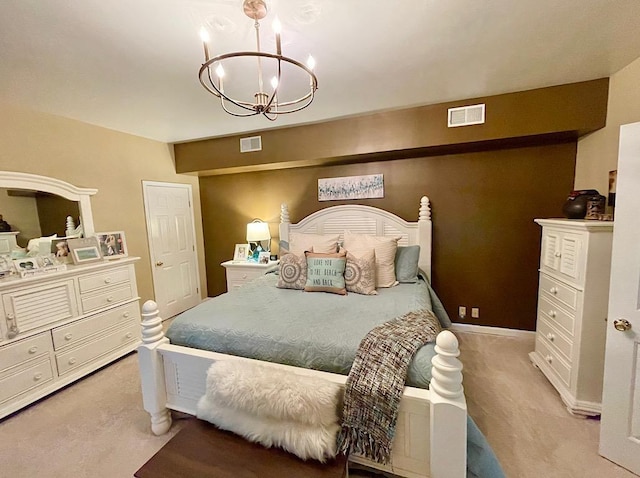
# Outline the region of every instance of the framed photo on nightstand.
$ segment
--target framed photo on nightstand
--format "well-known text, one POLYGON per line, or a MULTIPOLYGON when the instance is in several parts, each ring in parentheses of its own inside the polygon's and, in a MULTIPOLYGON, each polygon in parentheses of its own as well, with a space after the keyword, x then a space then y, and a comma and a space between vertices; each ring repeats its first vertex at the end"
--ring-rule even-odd
POLYGON ((263 264, 265 265, 269 263, 270 259, 270 252, 260 252, 258 258, 258 262, 259 264, 263 264))
POLYGON ((234 252, 233 261, 238 262, 246 262, 250 251, 249 243, 246 244, 236 244, 234 252))

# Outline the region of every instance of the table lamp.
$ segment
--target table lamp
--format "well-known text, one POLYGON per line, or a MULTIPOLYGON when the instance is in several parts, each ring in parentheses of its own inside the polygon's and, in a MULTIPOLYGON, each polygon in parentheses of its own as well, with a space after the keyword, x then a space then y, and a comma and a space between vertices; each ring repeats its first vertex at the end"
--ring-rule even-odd
POLYGON ((248 243, 250 243, 252 253, 251 259, 257 262, 260 252, 270 250, 270 243, 271 237, 268 223, 262 221, 258 219, 256 219, 247 225, 247 230, 246 239, 248 243), (266 249, 263 248, 262 241, 267 241, 266 249))

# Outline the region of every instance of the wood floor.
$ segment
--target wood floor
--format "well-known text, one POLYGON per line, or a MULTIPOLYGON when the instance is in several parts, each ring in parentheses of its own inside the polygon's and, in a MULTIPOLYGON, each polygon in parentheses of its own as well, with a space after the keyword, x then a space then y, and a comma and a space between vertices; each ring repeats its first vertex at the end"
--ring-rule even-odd
MULTIPOLYGON (((15 478, 39 477, 48 478, 129 478, 181 428, 184 422, 177 416, 171 431, 164 436, 156 437, 151 434, 148 417, 142 407, 136 355, 132 354, 20 412, 0 421, 0 475, 15 478)), ((484 433, 497 455, 508 478, 631 478, 636 476, 597 455, 599 420, 577 418, 568 414, 558 395, 542 374, 530 364, 527 354, 533 349, 533 336, 510 337, 462 332, 458 334, 461 344, 465 390, 470 414, 484 433)), ((361 471, 352 470, 351 476, 370 476, 361 471)))

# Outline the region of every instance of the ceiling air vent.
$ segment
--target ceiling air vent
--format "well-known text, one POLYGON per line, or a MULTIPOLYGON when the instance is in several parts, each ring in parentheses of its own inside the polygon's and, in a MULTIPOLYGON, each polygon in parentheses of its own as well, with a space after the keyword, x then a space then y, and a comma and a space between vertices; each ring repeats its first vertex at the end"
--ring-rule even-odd
POLYGON ((450 108, 448 111, 448 127, 455 127, 472 125, 485 123, 485 104, 474 105, 455 108, 450 108))
POLYGON ((241 153, 258 151, 262 151, 261 136, 256 136, 252 137, 240 138, 240 151, 241 153))

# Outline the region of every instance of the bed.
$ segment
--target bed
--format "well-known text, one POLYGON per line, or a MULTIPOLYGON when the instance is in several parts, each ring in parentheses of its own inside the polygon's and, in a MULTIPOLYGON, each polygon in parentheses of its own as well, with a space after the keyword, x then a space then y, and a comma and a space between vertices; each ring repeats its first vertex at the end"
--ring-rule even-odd
MULTIPOLYGON (((171 426, 170 409, 196 415, 197 400, 204 394, 206 372, 212 362, 220 360, 257 360, 270 367, 291 370, 298 374, 316 376, 344 386, 354 347, 350 341, 361 339, 357 328, 341 335, 345 340, 337 343, 321 333, 332 327, 317 327, 312 334, 303 333, 314 324, 304 324, 296 332, 294 320, 264 319, 261 324, 270 330, 252 331, 250 324, 237 319, 229 319, 237 325, 232 332, 220 311, 232 307, 231 296, 240 290, 204 302, 174 320, 170 332, 174 340, 185 345, 174 344, 164 335, 156 304, 149 300, 143 305, 142 342, 138 349, 144 406, 151 416, 151 427, 155 434, 165 433, 171 426), (320 338, 318 349, 328 349, 331 360, 324 364, 305 340, 309 334, 320 338), (283 332, 283 328, 292 331, 298 339, 284 345, 282 339, 263 343, 262 338, 283 332), (202 332, 208 327, 207 322, 222 331, 223 338, 212 339, 202 332), (199 317, 219 314, 216 318, 202 321, 199 317)), ((391 465, 381 465, 357 455, 350 455, 351 461, 408 478, 429 477, 467 477, 467 416, 457 338, 445 329, 438 336, 435 344, 423 347, 412 365, 400 405, 391 465)), ((362 205, 345 205, 329 207, 313 213, 296 224, 291 223, 286 205, 281 206, 280 240, 286 242, 293 233, 312 234, 340 234, 346 230, 361 234, 399 238, 398 246, 420 245, 418 264, 424 280, 379 291, 375 298, 348 294, 364 308, 367 302, 381 304, 386 300, 415 307, 407 297, 427 297, 434 312, 441 307, 430 287, 432 223, 428 198, 423 197, 420 202, 417 222, 408 222, 384 210, 362 205)), ((265 306, 283 307, 284 295, 302 297, 315 304, 322 294, 277 289, 273 286, 277 278, 270 273, 242 287, 248 295, 256 299, 245 313, 249 315, 261 314, 265 306), (271 293, 267 296, 260 296, 266 289, 271 293)), ((336 308, 325 314, 334 321, 342 318, 336 308)), ((295 316, 291 313, 280 311, 280 315, 295 316)), ((335 304, 344 298, 335 296, 335 304)))

